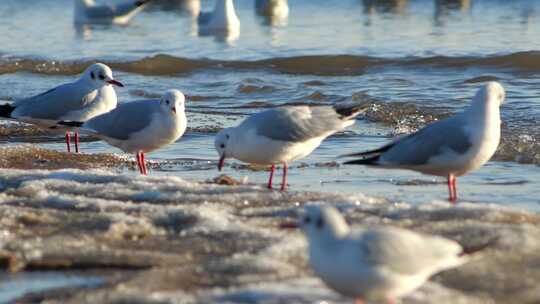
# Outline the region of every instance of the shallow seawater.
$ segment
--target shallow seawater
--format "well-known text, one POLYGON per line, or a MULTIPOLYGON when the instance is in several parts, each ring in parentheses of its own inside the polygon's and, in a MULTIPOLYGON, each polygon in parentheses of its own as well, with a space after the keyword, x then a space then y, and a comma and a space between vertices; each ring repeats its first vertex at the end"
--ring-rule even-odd
MULTIPOLYGON (((476 89, 486 81, 499 80, 507 89, 507 102, 502 106, 503 124, 503 142, 495 159, 480 170, 458 180, 458 193, 465 201, 489 202, 535 210, 540 208, 537 190, 540 184, 540 127, 540 76, 540 40, 540 3, 533 1, 443 1, 414 0, 378 1, 321 1, 291 0, 288 20, 272 20, 255 14, 253 1, 235 1, 242 24, 240 37, 232 41, 218 37, 199 37, 188 1, 158 1, 139 14, 126 26, 73 26, 71 0, 48 1, 40 0, 24 1, 4 0, 0 9, 0 99, 11 100, 37 94, 58 84, 70 81, 92 61, 104 61, 113 67, 116 77, 126 84, 127 88, 117 90, 120 102, 156 96, 168 88, 180 88, 188 97, 188 124, 195 129, 175 144, 148 155, 149 160, 180 160, 163 172, 152 173, 174 175, 193 180, 210 179, 218 174, 214 168, 216 156, 212 138, 220 127, 233 125, 250 113, 283 104, 329 104, 351 100, 369 101, 374 104, 366 117, 360 118, 357 125, 344 134, 330 138, 309 157, 292 164, 289 181, 293 190, 310 190, 358 192, 416 203, 446 199, 447 191, 443 180, 406 171, 369 169, 364 167, 330 166, 324 164, 340 161, 337 155, 368 149, 385 143, 395 135, 412 131, 428 122, 458 111, 467 106, 476 89)), ((237 177, 248 175, 250 182, 265 183, 267 172, 246 170, 231 160, 224 173, 237 177)), ((82 150, 86 153, 119 151, 99 142, 83 143, 82 150)), ((60 150, 65 149, 59 136, 57 143, 43 143, 44 147, 60 150)), ((201 1, 202 11, 212 8, 214 1, 201 1)))
POLYGON ((96 276, 88 276, 65 273, 50 272, 43 271, 41 272, 26 272, 14 274, 0 274, 0 303, 11 303, 22 296, 28 293, 35 293, 49 289, 66 288, 94 288, 104 283, 103 280, 96 276))

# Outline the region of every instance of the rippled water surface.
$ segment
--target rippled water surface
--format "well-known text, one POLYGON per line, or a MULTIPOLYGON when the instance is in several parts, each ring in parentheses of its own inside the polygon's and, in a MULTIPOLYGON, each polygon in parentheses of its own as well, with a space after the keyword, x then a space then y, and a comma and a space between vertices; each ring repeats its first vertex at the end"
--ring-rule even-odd
MULTIPOLYGON (((169 174, 197 180, 212 178, 218 173, 214 169, 216 154, 213 148, 213 137, 219 128, 235 124, 247 114, 281 104, 329 104, 350 100, 364 100, 373 104, 367 115, 346 133, 330 138, 312 155, 294 164, 290 174, 291 189, 358 192, 416 203, 445 198, 447 194, 444 181, 406 171, 323 165, 337 160, 336 155, 371 148, 386 142, 395 135, 412 131, 430 121, 461 110, 467 106, 476 89, 485 81, 499 80, 507 89, 507 101, 503 106, 503 141, 494 160, 478 171, 459 179, 459 193, 465 200, 489 202, 538 210, 540 201, 537 194, 540 183, 540 131, 537 124, 540 119, 540 2, 483 0, 443 1, 413 0, 363 1, 353 0, 333 1, 289 0, 290 12, 288 20, 270 20, 255 13, 254 1, 238 0, 236 4, 241 24, 241 34, 235 41, 224 37, 199 37, 194 19, 183 1, 158 1, 133 19, 128 26, 74 26, 72 19, 72 0, 3 0, 0 9, 0 99, 11 100, 36 94, 63 82, 70 81, 91 62, 98 60, 110 64, 128 88, 117 90, 121 103, 147 96, 156 97, 167 88, 179 88, 188 95, 188 124, 194 128, 175 144, 149 155, 154 160, 177 160, 167 171, 153 174, 169 174)), ((224 173, 237 177, 248 175, 251 182, 264 183, 267 177, 266 172, 248 170, 232 161, 224 173)), ((100 142, 83 144, 83 151, 89 153, 118 151, 100 142)), ((61 150, 65 148, 59 137, 56 142, 41 144, 46 147, 61 150)), ((203 11, 213 7, 213 1, 200 1, 203 11)))

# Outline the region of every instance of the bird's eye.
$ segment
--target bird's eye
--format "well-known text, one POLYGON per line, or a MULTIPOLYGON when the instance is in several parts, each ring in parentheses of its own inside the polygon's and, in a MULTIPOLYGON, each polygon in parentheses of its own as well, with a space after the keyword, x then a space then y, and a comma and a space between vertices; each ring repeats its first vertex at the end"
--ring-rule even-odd
POLYGON ((323 227, 324 226, 324 222, 322 218, 318 218, 316 224, 317 228, 319 228, 319 229, 323 227))
POLYGON ((311 218, 308 216, 306 216, 303 220, 303 221, 305 224, 309 224, 311 222, 311 218))
POLYGON ((220 147, 220 148, 224 149, 225 148, 225 144, 221 144, 220 147))
POLYGON ((105 76, 101 74, 99 75, 99 79, 104 80, 105 78, 105 76))
POLYGON ((169 100, 166 100, 166 104, 169 105, 170 101, 169 103, 169 100))

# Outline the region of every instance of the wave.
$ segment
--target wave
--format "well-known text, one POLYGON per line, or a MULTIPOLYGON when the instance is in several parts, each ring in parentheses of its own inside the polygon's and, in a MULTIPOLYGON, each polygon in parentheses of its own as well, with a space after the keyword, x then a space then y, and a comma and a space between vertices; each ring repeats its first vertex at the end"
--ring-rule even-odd
MULTIPOLYGON (((449 57, 448 56, 384 58, 356 55, 319 55, 284 57, 249 61, 235 60, 194 59, 178 57, 162 54, 129 61, 99 60, 109 65, 114 69, 136 74, 162 76, 189 73, 203 69, 213 69, 254 70, 261 69, 277 71, 283 73, 328 76, 342 76, 363 74, 369 68, 389 66, 417 67, 430 66, 446 68, 488 67, 520 70, 525 71, 540 71, 540 51, 528 51, 502 55, 449 57)), ((0 74, 14 73, 22 71, 36 73, 70 75, 81 73, 87 66, 97 61, 95 60, 61 61, 25 58, 4 58, 0 59, 0 74)))

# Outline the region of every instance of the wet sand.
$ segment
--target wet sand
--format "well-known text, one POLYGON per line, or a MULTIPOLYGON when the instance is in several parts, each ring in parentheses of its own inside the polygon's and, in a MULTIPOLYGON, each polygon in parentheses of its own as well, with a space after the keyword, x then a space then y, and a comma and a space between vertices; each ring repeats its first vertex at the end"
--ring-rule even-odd
POLYGON ((126 166, 129 167, 134 167, 134 161, 128 160, 127 158, 118 156, 114 154, 81 154, 60 152, 41 148, 29 144, 27 145, 20 145, 13 147, 4 147, 0 148, 0 168, 27 169, 50 169, 48 170, 71 168, 85 169, 96 168, 118 168, 126 166))
POLYGON ((127 88, 117 91, 120 102, 159 97, 164 89, 179 88, 186 94, 189 130, 180 141, 149 155, 152 176, 138 177, 133 155, 112 154, 119 151, 85 136, 81 154, 66 154, 62 136, 21 124, 0 124, 0 221, 0 303, 94 303, 352 303, 327 289, 307 268, 305 242, 300 232, 285 232, 276 228, 281 221, 290 219, 297 208, 310 201, 338 205, 354 225, 390 224, 453 238, 468 248, 487 247, 475 261, 437 276, 402 303, 540 303, 540 276, 539 185, 540 145, 538 91, 540 64, 538 14, 539 4, 531 0, 415 1, 290 1, 291 10, 288 23, 276 27, 254 13, 253 1, 235 1, 242 27, 241 37, 232 43, 197 35, 197 24, 176 1, 143 10, 128 27, 101 26, 73 27, 71 8, 73 0, 41 1, 4 0, 0 9, 3 33, 0 37, 0 103, 30 97, 72 80, 90 64, 97 60, 109 64, 127 88), (507 90, 507 102, 502 106, 503 124, 502 140, 493 162, 459 180, 460 205, 452 207, 442 200, 447 196, 444 181, 408 172, 339 165, 338 155, 377 147, 397 136, 412 132, 428 123, 463 110, 478 87, 488 80, 501 81, 507 90), (265 171, 230 160, 224 170, 225 176, 216 175, 213 136, 220 128, 234 125, 248 114, 282 105, 328 105, 350 100, 370 102, 372 108, 350 129, 325 141, 310 157, 290 166, 290 192, 269 191, 260 187, 268 179, 265 171))
POLYGON ((210 303, 218 302, 273 303, 312 303, 321 299, 341 304, 351 302, 331 292, 315 279, 306 265, 305 243, 300 233, 278 230, 279 223, 292 217, 297 208, 307 202, 315 201, 338 205, 354 225, 394 225, 455 239, 466 248, 486 247, 476 259, 463 266, 436 276, 427 285, 405 299, 403 303, 530 303, 540 301, 537 283, 540 279, 540 271, 536 266, 540 261, 540 218, 537 214, 500 208, 492 205, 463 203, 453 207, 443 202, 414 207, 365 196, 295 191, 287 192, 271 191, 255 186, 223 186, 188 182, 176 177, 133 177, 100 170, 72 170, 50 171, 1 169, 0 184, 3 189, 0 199, 0 258, 2 267, 10 272, 35 273, 41 271, 54 271, 61 274, 101 278, 100 283, 82 287, 49 290, 25 295, 17 303, 31 303, 43 301, 50 303, 210 303))

